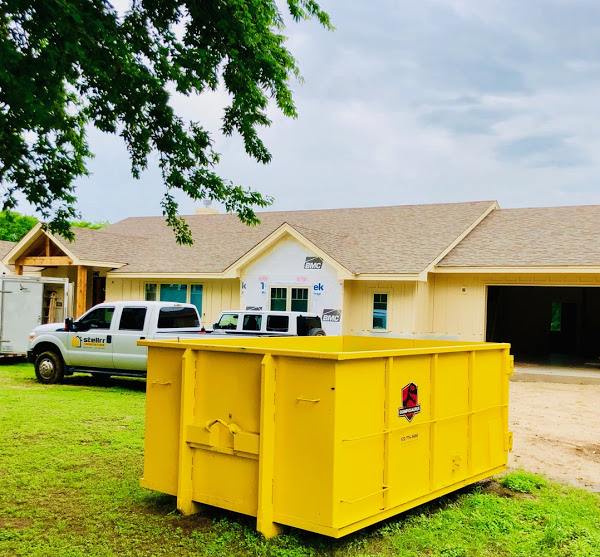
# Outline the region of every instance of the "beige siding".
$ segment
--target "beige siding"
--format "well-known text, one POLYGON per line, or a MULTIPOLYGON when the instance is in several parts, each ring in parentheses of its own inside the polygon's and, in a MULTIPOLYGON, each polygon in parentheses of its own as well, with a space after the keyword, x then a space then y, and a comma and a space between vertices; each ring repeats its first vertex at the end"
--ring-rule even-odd
POLYGON ((373 305, 373 294, 378 293, 388 293, 388 329, 395 334, 402 334, 411 335, 416 333, 419 322, 422 318, 417 319, 417 310, 427 299, 427 292, 418 286, 416 282, 392 281, 344 281, 344 292, 343 329, 344 334, 352 334, 363 333, 372 331, 373 305))
POLYGON ((203 287, 203 323, 207 326, 211 326, 217 319, 221 311, 232 309, 240 309, 240 293, 241 287, 239 279, 212 280, 202 281, 203 287))
POLYGON ((548 286, 600 286, 600 274, 543 274, 515 274, 430 274, 430 287, 434 296, 431 311, 433 322, 433 332, 437 334, 455 336, 461 340, 485 341, 485 333, 487 298, 487 285, 548 286))
POLYGON ((204 326, 211 326, 217 318, 221 311, 229 309, 238 309, 240 301, 240 281, 236 279, 223 279, 191 280, 187 278, 164 280, 142 279, 126 279, 111 276, 107 277, 106 293, 107 300, 143 300, 145 296, 145 284, 150 283, 167 284, 176 283, 199 284, 203 285, 202 312, 202 318, 204 326))

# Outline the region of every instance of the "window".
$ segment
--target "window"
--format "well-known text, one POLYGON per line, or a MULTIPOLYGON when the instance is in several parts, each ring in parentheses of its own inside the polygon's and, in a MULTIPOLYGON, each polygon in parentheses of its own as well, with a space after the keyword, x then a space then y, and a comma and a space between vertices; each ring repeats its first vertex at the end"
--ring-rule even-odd
POLYGON ((145 300, 148 301, 157 301, 158 284, 146 284, 145 287, 145 300))
POLYGON ((561 332, 562 318, 562 302, 552 302, 551 309, 551 319, 550 330, 553 332, 561 332))
POLYGON ((274 311, 285 311, 287 308, 287 288, 271 288, 271 294, 270 309, 274 311))
POLYGON ((196 306, 199 314, 202 315, 203 284, 167 284, 147 283, 145 286, 145 301, 166 301, 180 303, 190 303, 196 306))
POLYGON ((180 303, 187 303, 187 296, 188 284, 160 284, 160 301, 164 301, 180 303))
POLYGON ((190 303, 196 306, 200 315, 202 310, 203 286, 198 284, 190 284, 190 303))
POLYGON ((143 331, 146 313, 146 308, 125 307, 123 308, 119 325, 119 330, 143 331))
POLYGON ((308 288, 291 288, 291 311, 308 311, 308 288))
POLYGON ((287 287, 272 287, 270 297, 270 305, 269 309, 273 311, 308 311, 309 288, 287 287))
POLYGON ((375 293, 373 299, 373 324, 372 322, 373 329, 387 329, 387 317, 388 295, 383 293, 375 293))
POLYGON ((161 308, 159 313, 158 326, 159 329, 180 328, 190 328, 199 327, 200 324, 197 313, 194 308, 184 307, 168 307, 164 308, 161 308))
POLYGON ((276 332, 287 332, 289 329, 289 316, 285 315, 267 315, 267 325, 266 330, 276 332))
POLYGON ((216 324, 215 329, 220 329, 233 330, 237 329, 237 325, 239 317, 238 314, 223 314, 220 319, 218 323, 216 324))
POLYGON ((261 329, 262 315, 245 315, 243 323, 243 330, 248 331, 260 331, 261 329))
POLYGON ((78 322, 80 331, 85 331, 91 329, 109 329, 115 309, 114 307, 102 307, 94 310, 83 316, 78 322))

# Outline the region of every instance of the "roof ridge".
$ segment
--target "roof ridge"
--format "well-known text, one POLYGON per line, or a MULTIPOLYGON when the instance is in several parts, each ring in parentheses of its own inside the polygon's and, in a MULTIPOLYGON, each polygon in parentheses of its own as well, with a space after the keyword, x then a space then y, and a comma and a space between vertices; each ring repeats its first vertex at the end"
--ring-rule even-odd
MULTIPOLYGON (((483 204, 488 204, 497 203, 497 200, 478 200, 476 201, 442 202, 436 203, 418 203, 402 205, 382 205, 362 207, 343 207, 329 208, 307 209, 297 209, 266 211, 256 211, 256 215, 267 215, 269 216, 281 214, 319 212, 365 211, 379 209, 391 209, 423 207, 434 207, 483 204)), ((236 213, 218 213, 209 215, 203 214, 181 214, 180 216, 185 219, 190 218, 223 217, 225 216, 238 218, 236 213)), ((160 219, 164 220, 164 216, 160 215, 148 215, 144 216, 131 216, 110 224, 100 230, 105 230, 116 224, 129 220, 146 219, 160 219)))

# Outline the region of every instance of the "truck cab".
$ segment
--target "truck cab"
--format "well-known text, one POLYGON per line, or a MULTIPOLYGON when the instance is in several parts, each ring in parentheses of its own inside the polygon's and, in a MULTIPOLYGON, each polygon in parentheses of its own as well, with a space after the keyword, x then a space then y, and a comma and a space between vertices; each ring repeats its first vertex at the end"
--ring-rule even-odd
POLYGON ((75 372, 84 372, 106 376, 114 375, 145 376, 147 360, 147 347, 137 345, 139 340, 167 338, 181 336, 192 337, 202 332, 200 318, 195 305, 164 302, 130 301, 125 302, 102 303, 92 308, 76 321, 67 319, 65 323, 39 326, 31 332, 28 353, 28 360, 35 364, 36 377, 43 383, 54 383, 75 372))

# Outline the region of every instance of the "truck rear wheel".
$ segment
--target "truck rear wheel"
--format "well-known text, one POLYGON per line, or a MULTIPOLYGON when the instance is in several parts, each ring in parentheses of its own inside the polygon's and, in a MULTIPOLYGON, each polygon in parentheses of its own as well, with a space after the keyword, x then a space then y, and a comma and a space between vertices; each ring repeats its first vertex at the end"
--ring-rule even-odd
POLYGON ((52 384, 60 382, 64 376, 64 366, 61 355, 51 351, 46 351, 38 355, 35 362, 35 374, 39 382, 46 384, 52 384))
POLYGON ((317 327, 313 328, 308 331, 308 336, 326 336, 326 335, 325 331, 321 328, 320 328, 317 327))

